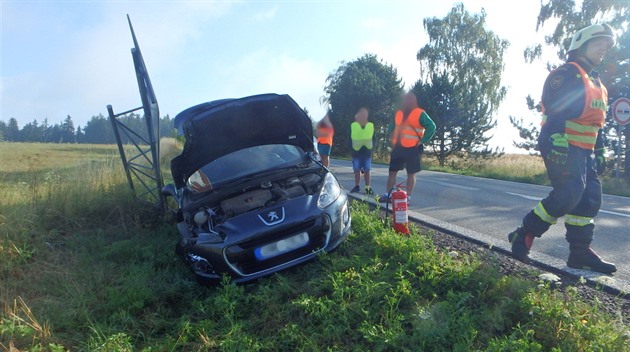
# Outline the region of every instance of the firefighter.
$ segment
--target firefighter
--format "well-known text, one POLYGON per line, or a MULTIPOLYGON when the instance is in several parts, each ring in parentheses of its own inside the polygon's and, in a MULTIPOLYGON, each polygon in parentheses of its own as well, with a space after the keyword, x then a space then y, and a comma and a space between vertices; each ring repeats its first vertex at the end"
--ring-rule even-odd
POLYGON ((433 136, 436 128, 435 124, 425 111, 418 107, 417 99, 414 93, 410 92, 403 96, 402 103, 402 109, 396 112, 394 120, 394 129, 391 140, 392 146, 392 151, 390 157, 389 173, 386 194, 379 198, 381 202, 387 202, 389 199, 389 193, 393 188, 396 183, 397 173, 405 168, 407 172, 406 190, 409 200, 415 186, 415 174, 421 170, 421 155, 423 151, 423 144, 429 142, 433 136))
POLYGON ((374 141, 374 124, 368 121, 368 109, 362 106, 355 115, 355 120, 350 127, 352 154, 352 162, 355 180, 355 185, 351 192, 356 193, 360 191, 361 172, 364 174, 365 186, 365 192, 368 196, 373 194, 370 184, 371 174, 370 176, 372 157, 372 152, 374 141))
POLYGON ((318 152, 321 157, 323 166, 329 167, 330 159, 331 152, 333 143, 334 129, 328 114, 326 114, 318 123, 316 127, 317 141, 317 146, 318 152))
POLYGON ((598 214, 602 200, 602 188, 597 174, 603 172, 605 161, 602 133, 607 107, 607 92, 593 68, 601 63, 605 55, 615 42, 611 27, 606 24, 594 24, 579 31, 574 35, 569 49, 567 62, 550 73, 543 88, 542 100, 543 122, 538 142, 538 147, 544 160, 553 190, 524 217, 522 225, 508 235, 513 255, 520 260, 528 262, 533 240, 547 231, 560 217, 565 216, 566 237, 570 251, 567 263, 570 268, 585 269, 608 274, 616 272, 616 266, 601 259, 590 247, 593 238, 594 228, 593 218, 598 214))

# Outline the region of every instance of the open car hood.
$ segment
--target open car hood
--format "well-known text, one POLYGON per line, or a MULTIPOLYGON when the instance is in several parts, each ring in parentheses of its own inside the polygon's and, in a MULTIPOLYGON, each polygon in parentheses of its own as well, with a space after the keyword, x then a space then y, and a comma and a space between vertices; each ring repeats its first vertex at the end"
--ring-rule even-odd
POLYGON ((185 180, 200 168, 220 157, 245 148, 271 144, 287 144, 299 147, 306 152, 314 151, 312 121, 289 95, 264 94, 237 99, 223 99, 194 106, 178 114, 174 120, 174 126, 180 135, 184 135, 186 139, 182 153, 171 161, 171 169, 175 184, 179 188, 183 187, 185 180))

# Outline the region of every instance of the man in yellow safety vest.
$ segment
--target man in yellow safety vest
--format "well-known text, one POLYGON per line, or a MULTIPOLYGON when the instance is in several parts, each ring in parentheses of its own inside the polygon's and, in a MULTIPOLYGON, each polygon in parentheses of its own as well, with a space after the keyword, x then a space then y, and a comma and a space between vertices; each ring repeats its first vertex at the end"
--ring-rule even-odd
POLYGON ((374 141, 374 124, 368 121, 368 109, 362 106, 355 115, 355 120, 351 125, 352 162, 355 179, 355 185, 351 192, 356 193, 360 191, 360 187, 361 173, 364 172, 365 186, 365 193, 369 195, 373 194, 370 184, 370 175, 372 156, 372 152, 374 141))

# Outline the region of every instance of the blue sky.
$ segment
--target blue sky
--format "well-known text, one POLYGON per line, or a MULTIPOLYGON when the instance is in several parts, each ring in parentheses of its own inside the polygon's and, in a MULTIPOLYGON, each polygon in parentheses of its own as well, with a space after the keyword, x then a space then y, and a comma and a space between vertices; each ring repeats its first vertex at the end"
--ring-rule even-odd
MULTIPOLYGON (((419 65, 415 58, 417 51, 428 41, 421 24, 424 17, 443 17, 456 1, 182 1, 0 1, 2 27, 0 89, 1 121, 15 116, 21 126, 35 119, 58 123, 70 114, 77 125, 83 125, 93 115, 106 112, 105 106, 111 103, 118 112, 140 105, 130 53, 131 41, 125 15, 131 16, 160 105, 161 113, 173 116, 189 106, 216 99, 270 92, 288 93, 318 120, 326 110, 319 103, 327 75, 339 66, 340 62, 352 60, 366 53, 373 53, 395 66, 408 88, 419 78, 419 65)), ((471 13, 486 9, 488 27, 512 44, 507 52, 503 83, 510 91, 497 116, 499 124, 491 145, 509 147, 517 134, 508 121, 508 115, 523 116, 533 121, 539 118, 526 111, 524 97, 528 94, 539 95, 546 72, 543 63, 525 64, 522 52, 525 47, 540 40, 543 34, 534 32, 540 1, 464 0, 464 5, 471 13)))

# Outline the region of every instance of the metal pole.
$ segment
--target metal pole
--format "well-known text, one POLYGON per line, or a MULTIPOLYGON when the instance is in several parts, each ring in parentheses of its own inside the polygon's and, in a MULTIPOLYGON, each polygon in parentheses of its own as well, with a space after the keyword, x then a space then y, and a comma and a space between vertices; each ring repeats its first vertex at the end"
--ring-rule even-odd
POLYGON ((111 105, 107 105, 107 109, 117 143, 118 148, 121 158, 128 183, 132 191, 133 197, 136 198, 136 192, 134 187, 132 178, 127 161, 125 153, 120 134, 118 128, 115 114, 113 113, 113 109, 111 105))
POLYGON ((618 124, 617 130, 618 136, 617 154, 616 167, 615 178, 619 179, 621 172, 621 153, 622 137, 624 125, 618 124))

